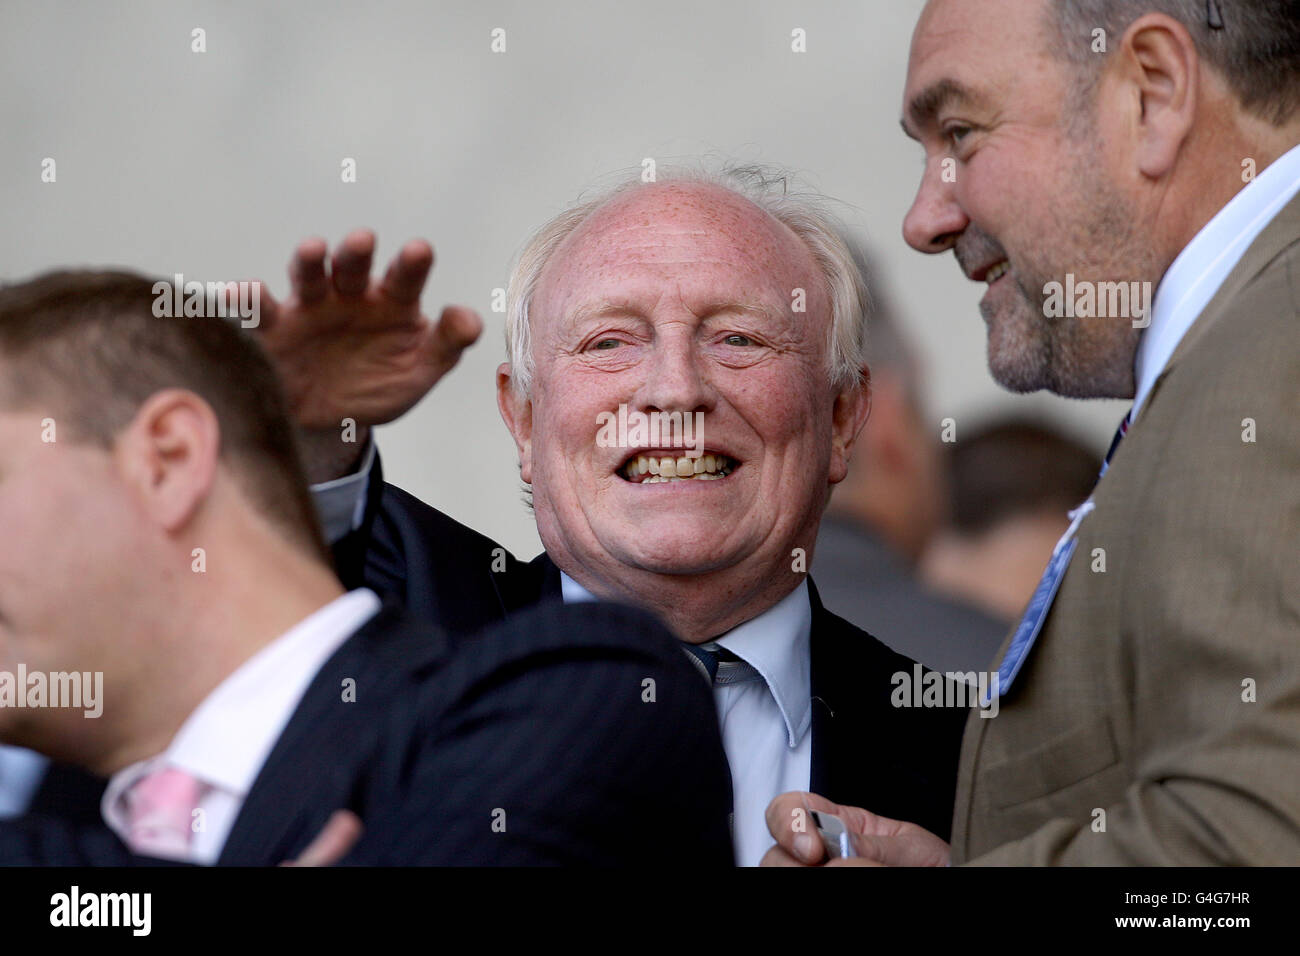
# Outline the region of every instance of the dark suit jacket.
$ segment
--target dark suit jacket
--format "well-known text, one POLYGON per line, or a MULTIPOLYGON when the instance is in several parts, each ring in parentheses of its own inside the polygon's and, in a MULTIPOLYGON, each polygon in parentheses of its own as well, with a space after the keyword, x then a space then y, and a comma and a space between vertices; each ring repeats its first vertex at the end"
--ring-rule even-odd
POLYGON ((100 809, 101 801, 106 785, 106 781, 79 768, 52 762, 46 769, 38 789, 33 795, 29 805, 28 813, 38 809, 42 815, 60 818, 76 824, 98 824, 101 820, 100 809))
MULTIPOLYGON (((366 830, 345 863, 380 865, 659 865, 675 860, 683 845, 701 849, 706 865, 729 866, 733 858, 727 828, 731 791, 709 693, 666 629, 642 612, 607 604, 569 607, 549 602, 476 638, 448 637, 388 605, 340 648, 317 674, 253 784, 222 850, 220 864, 272 865, 299 855, 337 808, 357 812, 366 830), (344 701, 345 680, 355 681, 355 701, 344 701)), ((0 826, 0 864, 121 864, 135 861, 106 829, 32 818, 0 826)))
MULTIPOLYGON (((894 708, 891 703, 895 673, 913 674, 913 662, 824 608, 810 580, 813 611, 811 635, 811 687, 813 702, 811 789, 836 802, 861 806, 882 815, 914 822, 947 839, 950 832, 965 709, 894 708)), ((382 480, 377 458, 376 471, 372 472, 365 530, 344 540, 337 549, 340 568, 353 575, 347 586, 367 585, 402 602, 418 617, 473 630, 544 601, 561 599, 560 571, 544 553, 528 563, 517 560, 500 546, 382 480)))

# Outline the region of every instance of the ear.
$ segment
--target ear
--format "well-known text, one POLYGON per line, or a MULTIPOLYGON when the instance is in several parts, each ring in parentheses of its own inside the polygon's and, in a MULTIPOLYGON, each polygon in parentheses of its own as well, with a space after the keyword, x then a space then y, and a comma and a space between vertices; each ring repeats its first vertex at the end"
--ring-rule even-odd
POLYGON ((497 369, 497 394, 499 410, 503 420, 514 438, 519 458, 521 479, 526 483, 531 483, 531 452, 532 408, 530 399, 517 393, 515 389, 511 365, 503 362, 497 369))
POLYGON ((1190 134, 1198 105, 1200 60, 1194 42, 1184 25, 1164 14, 1149 14, 1141 17, 1129 26, 1122 39, 1117 60, 1121 67, 1121 80, 1134 106, 1134 127, 1137 165, 1142 174, 1153 179, 1162 178, 1172 170, 1182 146, 1190 134))
POLYGON ((869 369, 863 365, 861 381, 838 392, 834 400, 832 424, 832 444, 829 474, 829 483, 835 484, 843 480, 847 472, 848 462, 859 435, 869 416, 871 408, 871 386, 869 369))
POLYGON ((141 510, 159 527, 169 533, 175 533, 189 524, 211 493, 216 475, 220 444, 220 431, 216 416, 207 402, 193 392, 174 388, 157 392, 144 402, 129 425, 118 435, 113 447, 113 455, 119 471, 141 510))

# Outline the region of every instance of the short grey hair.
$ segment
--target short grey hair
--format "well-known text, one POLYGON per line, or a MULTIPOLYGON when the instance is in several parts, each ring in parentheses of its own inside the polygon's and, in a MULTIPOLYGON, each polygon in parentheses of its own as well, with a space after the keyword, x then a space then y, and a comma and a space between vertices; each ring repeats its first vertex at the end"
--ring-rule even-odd
POLYGON ((842 228, 829 210, 830 200, 818 193, 796 187, 794 174, 768 166, 659 166, 652 183, 642 182, 640 167, 613 186, 579 202, 542 225, 525 244, 512 271, 507 289, 506 347, 516 393, 529 395, 534 369, 530 330, 530 310, 541 276, 559 246, 598 210, 634 189, 667 183, 717 186, 746 199, 791 230, 806 244, 824 281, 831 308, 828 376, 838 390, 863 382, 869 297, 864 281, 838 231, 842 228))
POLYGON ((1224 77, 1244 108, 1278 126, 1289 121, 1300 107, 1300 4, 1295 0, 1092 0, 1045 0, 1049 22, 1056 27, 1066 55, 1080 76, 1076 91, 1090 99, 1099 75, 1102 56, 1091 52, 1092 32, 1099 28, 1105 30, 1108 41, 1117 41, 1134 21, 1147 13, 1163 13, 1185 25, 1202 57, 1224 77))

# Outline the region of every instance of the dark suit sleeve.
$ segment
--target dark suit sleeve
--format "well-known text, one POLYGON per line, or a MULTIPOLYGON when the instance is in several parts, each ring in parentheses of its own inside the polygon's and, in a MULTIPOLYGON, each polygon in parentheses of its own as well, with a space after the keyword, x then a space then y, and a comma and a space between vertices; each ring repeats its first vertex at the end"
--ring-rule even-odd
POLYGON ((176 866, 185 865, 133 855, 106 826, 72 822, 68 820, 35 814, 30 814, 12 820, 0 821, 0 866, 176 866))
POLYGON ((470 634, 501 621, 506 612, 501 587, 527 579, 526 570, 505 548, 384 480, 381 458, 377 453, 370 472, 364 516, 359 526, 331 546, 337 573, 346 588, 369 587, 382 597, 394 599, 416 619, 453 633, 470 634))
POLYGON ((100 807, 107 781, 79 768, 55 762, 47 767, 42 780, 26 812, 66 820, 75 824, 102 826, 100 807))
POLYGON ((733 860, 729 836, 730 784, 713 704, 707 687, 665 628, 643 612, 601 604, 546 605, 524 612, 470 642, 429 687, 417 735, 393 776, 396 797, 364 821, 368 831, 346 862, 357 864, 414 865, 652 865, 679 862, 683 854, 703 866, 730 866, 733 860))

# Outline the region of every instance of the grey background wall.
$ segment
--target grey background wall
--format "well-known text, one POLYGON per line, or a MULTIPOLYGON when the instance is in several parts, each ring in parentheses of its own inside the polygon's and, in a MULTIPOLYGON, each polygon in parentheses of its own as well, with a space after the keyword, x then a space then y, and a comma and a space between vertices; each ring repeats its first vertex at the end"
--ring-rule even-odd
POLYGON ((613 170, 709 153, 794 167, 812 185, 843 202, 843 218, 867 236, 928 364, 932 418, 955 417, 959 430, 996 411, 1016 410, 1059 421, 1103 450, 1123 405, 1008 395, 987 375, 978 288, 961 277, 951 256, 923 257, 904 245, 899 229, 921 172, 921 151, 897 126, 908 48, 920 0, 549 2, 25 2, 8 0, 0 8, 0 211, 0 280, 13 280, 56 265, 112 264, 192 278, 264 278, 277 295, 286 292, 285 264, 297 239, 316 234, 335 241, 356 225, 376 228, 385 260, 408 237, 432 240, 439 258, 423 304, 434 315, 445 302, 464 302, 484 314, 488 332, 459 368, 406 419, 379 431, 388 475, 400 485, 526 556, 541 547, 521 502, 513 445, 497 415, 492 374, 502 355, 503 316, 491 311, 492 296, 529 231, 613 170), (357 160, 357 183, 341 183, 342 158, 357 160), (807 53, 791 52, 791 30, 806 30, 807 53), (57 183, 40 181, 45 157, 57 162, 57 183), (194 28, 206 30, 206 53, 190 52, 194 28), (491 52, 491 30, 506 30, 506 52, 491 52))

